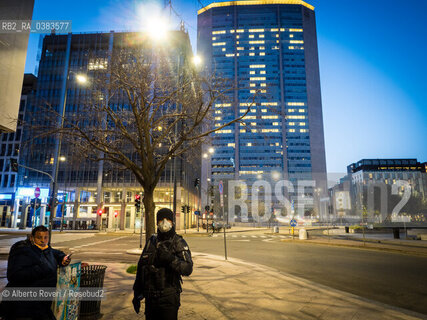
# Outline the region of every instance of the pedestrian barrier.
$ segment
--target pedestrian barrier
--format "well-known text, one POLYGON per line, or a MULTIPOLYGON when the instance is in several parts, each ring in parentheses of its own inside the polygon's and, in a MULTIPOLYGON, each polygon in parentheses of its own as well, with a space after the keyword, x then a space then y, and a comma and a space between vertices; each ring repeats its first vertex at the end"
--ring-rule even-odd
MULTIPOLYGON (((91 265, 87 266, 83 266, 81 269, 81 273, 80 288, 97 288, 102 289, 103 287, 105 272, 107 266, 101 265, 91 265)), ((101 300, 91 301, 84 300, 80 302, 80 308, 79 319, 98 319, 102 317, 100 310, 101 304, 101 300)))
POLYGON ((299 230, 299 240, 307 240, 308 238, 308 234, 306 229, 302 228, 300 229, 299 230))

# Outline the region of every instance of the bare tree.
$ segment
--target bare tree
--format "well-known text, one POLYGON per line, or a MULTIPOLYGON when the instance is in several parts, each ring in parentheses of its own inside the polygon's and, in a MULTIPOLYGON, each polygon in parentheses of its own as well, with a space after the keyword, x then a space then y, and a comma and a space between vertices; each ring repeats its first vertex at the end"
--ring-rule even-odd
POLYGON ((255 100, 255 94, 248 100, 246 112, 233 119, 224 119, 220 126, 213 127, 213 119, 215 105, 233 101, 235 87, 229 81, 221 77, 203 76, 195 70, 185 51, 172 52, 159 49, 135 47, 115 48, 107 69, 91 72, 89 86, 79 94, 84 94, 85 104, 79 106, 77 110, 67 110, 63 117, 63 127, 57 125, 60 114, 48 105, 43 112, 44 116, 52 120, 40 121, 40 114, 37 126, 32 125, 32 130, 36 132, 35 138, 42 136, 57 134, 61 135, 64 146, 71 146, 74 152, 92 161, 106 161, 131 171, 144 190, 143 202, 145 210, 145 225, 147 237, 155 232, 154 204, 154 191, 167 164, 170 160, 200 146, 207 137, 220 130, 230 130, 229 126, 243 118, 250 110, 255 100))

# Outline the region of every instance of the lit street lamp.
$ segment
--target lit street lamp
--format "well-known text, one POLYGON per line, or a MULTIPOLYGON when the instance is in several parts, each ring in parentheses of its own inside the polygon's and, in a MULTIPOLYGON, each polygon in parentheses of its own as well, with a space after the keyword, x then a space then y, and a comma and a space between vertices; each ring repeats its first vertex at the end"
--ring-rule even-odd
POLYGON ((192 59, 193 64, 197 67, 198 66, 202 63, 202 60, 200 56, 196 55, 194 55, 192 59))

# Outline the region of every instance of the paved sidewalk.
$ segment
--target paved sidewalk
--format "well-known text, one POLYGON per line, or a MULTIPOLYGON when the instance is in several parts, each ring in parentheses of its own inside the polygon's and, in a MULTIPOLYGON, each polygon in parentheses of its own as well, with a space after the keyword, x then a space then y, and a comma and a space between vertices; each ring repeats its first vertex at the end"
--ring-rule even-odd
MULTIPOLYGON (((190 277, 184 278, 183 292, 181 296, 181 307, 179 313, 179 319, 216 319, 292 319, 296 320, 313 319, 394 319, 427 319, 426 316, 395 308, 368 300, 281 273, 266 267, 233 259, 226 261, 221 257, 199 253, 193 253, 194 261, 194 272, 190 277)), ((107 291, 107 299, 101 303, 101 311, 104 315, 102 319, 144 319, 143 314, 135 315, 131 304, 134 275, 126 274, 125 270, 128 265, 116 263, 108 265, 104 286, 107 291)))
MULTIPOLYGON (((267 267, 234 259, 225 261, 223 257, 198 253, 193 253, 194 265, 193 275, 184 278, 183 292, 181 296, 181 307, 179 313, 179 319, 212 320, 228 320, 273 319, 304 320, 319 319, 330 320, 349 319, 396 320, 427 319, 427 315, 418 314, 364 299, 354 295, 333 289, 282 273, 267 267)), ((133 296, 132 287, 135 276, 124 272, 129 264, 117 263, 99 263, 91 260, 90 264, 103 264, 108 266, 104 283, 107 297, 102 302, 101 307, 102 319, 143 319, 144 301, 142 303, 140 315, 136 315, 133 309, 131 301, 133 296)), ((5 273, 6 261, 1 261, 0 266, 1 272, 5 273)), ((6 284, 6 279, 0 279, 0 289, 6 284)))

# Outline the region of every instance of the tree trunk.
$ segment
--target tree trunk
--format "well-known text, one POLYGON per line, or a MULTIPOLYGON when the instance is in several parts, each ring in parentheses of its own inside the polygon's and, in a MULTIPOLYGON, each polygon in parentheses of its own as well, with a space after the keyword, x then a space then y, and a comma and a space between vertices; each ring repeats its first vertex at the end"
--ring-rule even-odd
POLYGON ((145 223, 146 239, 147 239, 152 236, 151 235, 155 233, 155 224, 154 213, 155 209, 154 196, 154 192, 152 191, 144 191, 143 204, 144 204, 145 216, 145 223))

